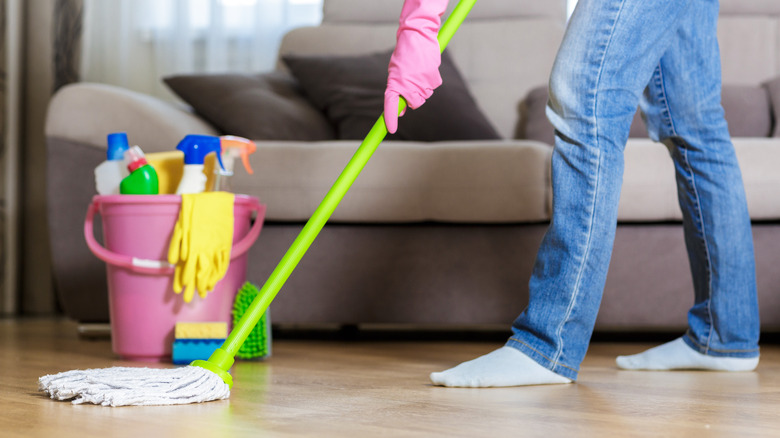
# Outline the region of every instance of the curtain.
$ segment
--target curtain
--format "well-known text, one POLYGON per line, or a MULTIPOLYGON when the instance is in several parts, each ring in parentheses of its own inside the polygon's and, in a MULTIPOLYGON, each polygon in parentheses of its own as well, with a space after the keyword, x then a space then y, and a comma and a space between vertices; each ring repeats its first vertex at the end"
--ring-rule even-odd
POLYGON ((322 0, 85 0, 84 36, 81 68, 82 80, 112 84, 168 99, 173 98, 160 79, 166 75, 189 73, 251 72, 266 72, 274 68, 279 43, 283 34, 293 27, 320 24, 322 0))
POLYGON ((79 81, 79 68, 78 64, 79 54, 79 48, 82 33, 83 7, 82 0, 57 0, 55 4, 53 23, 53 54, 54 76, 53 92, 67 84, 79 81))
POLYGON ((6 0, 0 0, 0 167, 3 176, 0 180, 0 315, 10 315, 16 310, 16 297, 6 282, 6 261, 8 257, 6 241, 6 212, 7 190, 5 178, 6 166, 6 131, 7 127, 6 92, 6 60, 9 42, 6 27, 6 0))

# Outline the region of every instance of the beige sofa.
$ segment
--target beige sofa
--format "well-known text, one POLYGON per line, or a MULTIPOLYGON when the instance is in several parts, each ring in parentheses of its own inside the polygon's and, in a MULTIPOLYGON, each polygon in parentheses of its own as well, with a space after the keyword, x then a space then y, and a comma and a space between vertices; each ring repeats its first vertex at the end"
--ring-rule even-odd
MULTIPOLYGON (((507 327, 527 302, 527 285, 535 255, 550 216, 549 145, 537 140, 517 138, 532 117, 530 104, 522 99, 544 84, 565 26, 565 6, 563 0, 480 0, 448 49, 481 110, 504 140, 423 142, 387 141, 380 147, 272 305, 274 323, 296 325, 347 324, 410 324, 435 327, 470 326, 507 327)), ((52 101, 47 122, 49 215, 56 288, 66 313, 81 322, 108 319, 104 267, 87 249, 80 234, 85 209, 94 191, 90 170, 103 159, 105 134, 121 130, 147 151, 170 150, 187 133, 218 134, 218 129, 187 108, 109 85, 77 84, 62 89, 52 101)), ((664 146, 633 137, 626 149, 624 183, 615 248, 597 326, 598 330, 677 330, 684 327, 693 292, 682 235, 672 163, 664 146)), ((265 228, 250 254, 249 280, 262 284, 356 148, 357 140, 297 141, 258 140, 258 151, 250 158, 256 175, 237 175, 234 182, 235 191, 258 196, 268 207, 265 228)), ((734 138, 746 185, 750 212, 753 218, 763 329, 780 329, 780 270, 775 268, 780 248, 780 138, 769 133, 751 138, 734 138)), ((341 0, 325 0, 322 26, 292 30, 282 41, 281 54, 312 55, 343 55, 368 53, 392 48, 401 0, 341 0)), ((723 0, 720 30, 725 84, 757 88, 780 73, 780 4, 772 0, 723 0)), ((767 93, 766 107, 762 111, 776 136, 777 126, 767 93)), ((282 61, 278 71, 287 74, 282 61)))

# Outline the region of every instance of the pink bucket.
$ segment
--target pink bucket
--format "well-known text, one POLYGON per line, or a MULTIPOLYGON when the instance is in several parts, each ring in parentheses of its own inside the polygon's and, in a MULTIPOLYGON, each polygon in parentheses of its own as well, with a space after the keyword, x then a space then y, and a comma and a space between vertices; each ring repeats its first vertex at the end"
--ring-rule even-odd
POLYGON ((171 358, 175 322, 207 322, 224 321, 231 325, 231 310, 236 293, 245 281, 248 250, 260 234, 266 207, 253 197, 236 194, 234 206, 234 231, 231 261, 226 275, 203 300, 196 294, 191 303, 185 303, 182 296, 173 292, 173 267, 167 261, 168 248, 181 205, 181 197, 174 195, 99 195, 94 197, 86 215, 84 233, 88 246, 97 257, 106 262, 113 349, 121 358, 144 361, 162 361, 171 358), (105 248, 94 239, 93 220, 96 212, 101 214, 105 248), (252 213, 256 213, 254 224, 251 224, 252 213))

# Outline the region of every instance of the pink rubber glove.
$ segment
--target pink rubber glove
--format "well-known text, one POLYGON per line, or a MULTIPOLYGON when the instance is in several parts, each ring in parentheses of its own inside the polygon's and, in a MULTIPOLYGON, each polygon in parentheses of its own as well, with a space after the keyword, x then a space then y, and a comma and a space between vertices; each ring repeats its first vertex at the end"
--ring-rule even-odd
POLYGON ((384 113, 385 123, 389 133, 395 133, 397 129, 399 96, 403 97, 412 109, 419 108, 432 94, 434 89, 443 83, 438 68, 441 62, 440 47, 437 40, 438 31, 441 25, 441 17, 447 6, 449 0, 405 0, 401 13, 397 35, 397 43, 389 64, 387 86, 384 99, 384 113))

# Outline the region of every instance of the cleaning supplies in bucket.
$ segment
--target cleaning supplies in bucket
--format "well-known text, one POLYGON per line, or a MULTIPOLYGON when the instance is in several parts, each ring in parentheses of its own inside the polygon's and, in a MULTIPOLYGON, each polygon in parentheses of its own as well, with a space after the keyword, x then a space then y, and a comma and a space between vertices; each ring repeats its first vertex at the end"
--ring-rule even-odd
POLYGON ((244 195, 236 195, 233 205, 232 248, 227 272, 206 298, 186 303, 173 290, 175 268, 169 264, 167 260, 172 232, 180 216, 181 197, 173 195, 139 196, 113 195, 94 197, 87 211, 84 226, 84 234, 87 245, 95 255, 106 263, 113 351, 123 359, 142 361, 170 361, 174 336, 174 325, 179 321, 200 322, 231 322, 231 311, 237 290, 246 282, 248 251, 260 234, 266 208, 257 198, 244 195), (96 213, 101 215, 104 247, 95 238, 93 225, 96 213))
POLYGON ((125 151, 125 162, 127 162, 127 169, 131 173, 120 182, 120 194, 151 195, 155 195, 159 193, 159 184, 157 174, 154 168, 148 164, 143 152, 139 146, 134 146, 125 151))
POLYGON ((104 195, 125 194, 171 194, 198 193, 206 191, 231 191, 229 180, 233 173, 233 161, 240 157, 248 173, 253 174, 247 157, 257 149, 255 143, 245 138, 234 136, 187 135, 180 142, 175 150, 145 154, 137 145, 130 148, 126 132, 108 134, 107 160, 95 168, 95 181, 98 194, 104 195), (121 191, 121 182, 125 180, 125 189, 121 191), (157 189, 153 188, 156 180, 157 189))
MULTIPOLYGON (((182 151, 176 150, 157 152, 146 153, 146 158, 149 164, 153 166, 157 172, 159 184, 159 194, 175 194, 183 175, 184 163, 184 155, 182 151)), ((215 169, 218 165, 216 155, 210 154, 205 157, 203 172, 207 178, 205 191, 211 191, 216 189, 215 178, 215 169)))
POLYGON ((219 137, 204 135, 188 135, 177 145, 177 149, 184 153, 184 166, 182 178, 177 189, 176 194, 202 193, 206 188, 207 176, 203 173, 205 157, 212 152, 216 153, 221 168, 224 169, 221 157, 221 143, 219 137))
POLYGON ((231 177, 234 175, 234 163, 236 158, 241 158, 243 164, 248 174, 252 175, 253 171, 249 162, 249 155, 255 152, 257 147, 254 142, 245 138, 236 136, 227 135, 220 137, 220 143, 222 150, 222 161, 224 168, 214 168, 215 181, 214 190, 232 191, 231 177))
POLYGON ((120 193, 119 188, 121 182, 129 173, 124 162, 124 154, 129 148, 128 138, 126 133, 122 132, 112 133, 107 136, 107 159, 94 169, 97 194, 104 195, 114 195, 120 193))
POLYGON ((229 265, 233 232, 233 210, 234 194, 226 192, 206 192, 182 195, 182 207, 171 238, 167 260, 175 267, 173 290, 178 294, 183 293, 184 302, 190 303, 196 290, 201 298, 205 298, 207 294, 226 273, 229 265))

